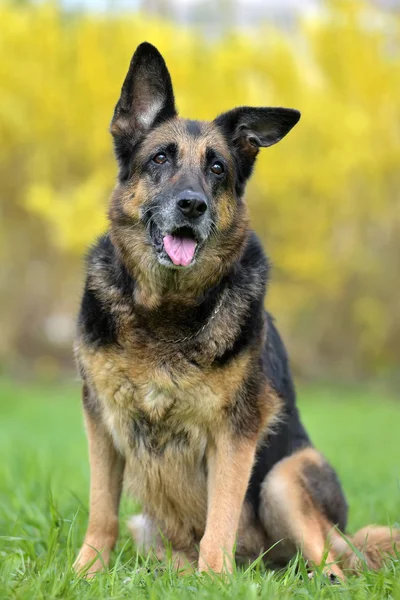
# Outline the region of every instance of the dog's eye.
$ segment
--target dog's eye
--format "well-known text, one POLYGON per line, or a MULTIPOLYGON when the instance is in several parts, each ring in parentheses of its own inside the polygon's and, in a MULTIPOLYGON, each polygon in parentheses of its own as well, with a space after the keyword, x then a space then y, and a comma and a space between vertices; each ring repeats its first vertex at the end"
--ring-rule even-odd
POLYGON ((221 175, 224 171, 224 167, 223 166, 220 162, 216 161, 217 162, 214 162, 210 168, 213 173, 217 175, 221 175))
POLYGON ((162 164, 166 162, 167 161, 167 157, 166 154, 161 152, 162 153, 158 153, 153 157, 152 161, 158 164, 162 164))

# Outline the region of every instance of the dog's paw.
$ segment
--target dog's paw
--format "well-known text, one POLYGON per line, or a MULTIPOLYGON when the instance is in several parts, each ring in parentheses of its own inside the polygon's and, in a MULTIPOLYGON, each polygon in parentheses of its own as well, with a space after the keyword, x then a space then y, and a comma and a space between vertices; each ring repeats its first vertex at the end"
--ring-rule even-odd
POLYGON ((105 568, 108 562, 109 556, 109 552, 105 551, 101 553, 89 545, 85 544, 81 549, 76 560, 75 561, 73 567, 76 573, 80 576, 89 579, 93 578, 97 573, 105 568))

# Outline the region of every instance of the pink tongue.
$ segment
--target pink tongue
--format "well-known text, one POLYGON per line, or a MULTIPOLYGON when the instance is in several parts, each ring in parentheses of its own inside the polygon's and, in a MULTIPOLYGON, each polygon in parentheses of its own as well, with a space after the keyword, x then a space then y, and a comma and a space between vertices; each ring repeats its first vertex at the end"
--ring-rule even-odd
POLYGON ((188 266, 193 258, 197 243, 192 238, 183 238, 171 235, 166 235, 163 239, 165 250, 175 265, 188 266))

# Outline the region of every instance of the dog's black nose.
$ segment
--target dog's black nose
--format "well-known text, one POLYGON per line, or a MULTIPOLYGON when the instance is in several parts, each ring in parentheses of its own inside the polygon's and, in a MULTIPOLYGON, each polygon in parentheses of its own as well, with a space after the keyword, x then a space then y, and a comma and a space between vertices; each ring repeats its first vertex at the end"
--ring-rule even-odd
POLYGON ((186 191, 180 193, 177 198, 177 205, 179 209, 183 215, 189 218, 197 218, 204 214, 208 208, 206 199, 204 195, 200 193, 189 190, 184 190, 186 191))

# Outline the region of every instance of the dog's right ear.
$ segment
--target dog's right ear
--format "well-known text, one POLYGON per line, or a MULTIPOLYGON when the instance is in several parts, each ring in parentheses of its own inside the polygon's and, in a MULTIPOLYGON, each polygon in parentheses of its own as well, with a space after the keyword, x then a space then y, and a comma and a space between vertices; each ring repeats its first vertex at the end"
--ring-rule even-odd
POLYGON ((171 78, 163 58, 157 49, 151 44, 144 42, 138 46, 131 60, 129 69, 121 90, 121 95, 115 109, 111 124, 111 132, 114 138, 115 151, 120 167, 120 179, 126 179, 129 175, 129 164, 135 144, 152 128, 163 121, 176 116, 176 112, 171 78))

